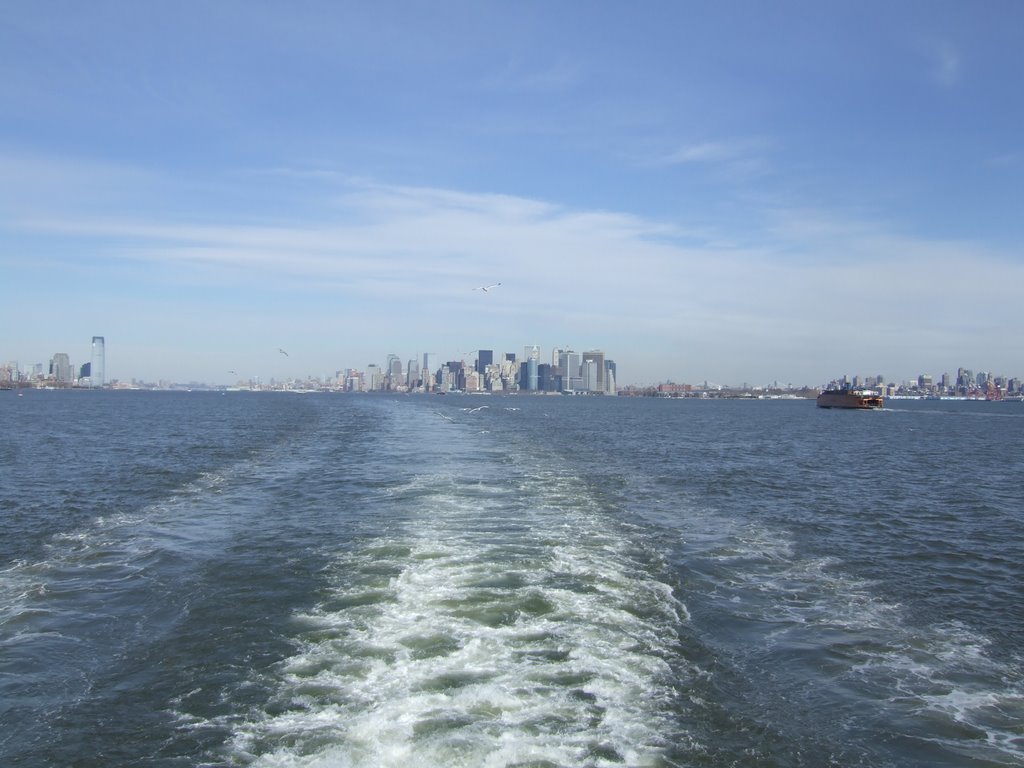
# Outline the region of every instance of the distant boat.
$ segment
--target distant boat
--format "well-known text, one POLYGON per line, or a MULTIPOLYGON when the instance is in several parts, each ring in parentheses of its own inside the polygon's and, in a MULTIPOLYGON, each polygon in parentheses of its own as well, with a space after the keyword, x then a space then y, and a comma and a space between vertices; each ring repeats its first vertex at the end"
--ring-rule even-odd
POLYGON ((823 391, 817 396, 817 406, 824 408, 869 409, 880 409, 884 407, 884 399, 878 391, 867 389, 842 388, 844 389, 831 389, 823 391))

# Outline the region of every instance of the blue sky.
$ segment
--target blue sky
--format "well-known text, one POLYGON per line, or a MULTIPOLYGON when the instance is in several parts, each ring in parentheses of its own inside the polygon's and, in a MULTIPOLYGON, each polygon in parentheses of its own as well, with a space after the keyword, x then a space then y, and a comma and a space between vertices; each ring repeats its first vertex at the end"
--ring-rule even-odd
POLYGON ((85 363, 92 335, 106 336, 108 377, 230 382, 234 376, 305 377, 434 351, 445 361, 477 348, 520 353, 525 345, 601 348, 618 363, 620 382, 821 383, 844 374, 883 375, 896 380, 964 368, 1024 377, 1020 338, 1024 277, 1024 5, 1018 2, 793 3, 589 2, 214 3, 44 2, 0 2, 0 337, 0 361, 45 362, 57 351, 85 363), (503 285, 486 295, 471 288, 496 281, 503 285))

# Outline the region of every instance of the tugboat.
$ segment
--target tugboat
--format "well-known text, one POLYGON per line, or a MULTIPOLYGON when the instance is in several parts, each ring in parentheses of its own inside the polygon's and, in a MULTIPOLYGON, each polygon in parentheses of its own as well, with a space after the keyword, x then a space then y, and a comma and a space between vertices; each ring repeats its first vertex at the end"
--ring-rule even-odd
POLYGON ((880 409, 884 407, 884 399, 878 390, 866 389, 843 388, 841 389, 830 389, 822 391, 817 397, 816 402, 818 407, 827 408, 868 409, 880 409))

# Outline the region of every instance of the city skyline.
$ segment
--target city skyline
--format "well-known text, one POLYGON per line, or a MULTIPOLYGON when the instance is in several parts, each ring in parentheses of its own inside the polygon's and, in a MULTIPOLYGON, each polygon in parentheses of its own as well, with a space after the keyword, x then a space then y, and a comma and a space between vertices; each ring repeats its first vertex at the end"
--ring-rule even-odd
POLYGON ((1024 258, 1019 189, 1024 170, 1024 93, 1013 85, 1024 60, 1016 32, 1024 22, 1024 5, 996 0, 982 12, 957 2, 826 6, 811 3, 691 5, 655 1, 642 11, 609 3, 341 6, 316 0, 296 8, 260 2, 189 3, 171 11, 115 0, 97 5, 13 6, 0 27, 0 212, 0 359, 43 362, 59 350, 78 360, 76 328, 94 329, 110 343, 105 376, 212 382, 240 367, 266 379, 323 374, 326 360, 362 367, 392 348, 450 354, 479 345, 515 351, 531 340, 613 350, 626 384, 680 381, 821 383, 845 372, 883 372, 899 380, 969 362, 1015 376, 1024 366, 1017 333, 1024 258))
MULTIPOLYGON (((443 378, 452 363, 461 366, 466 375, 479 374, 482 378, 472 391, 490 391, 491 387, 482 380, 489 366, 496 375, 503 362, 514 362, 514 367, 501 370, 502 385, 497 388, 505 391, 522 390, 600 392, 611 394, 624 390, 669 386, 670 390, 696 388, 751 390, 778 389, 786 390, 817 389, 850 384, 854 386, 893 386, 900 389, 984 391, 988 383, 1002 393, 1021 394, 1021 375, 1015 372, 996 371, 988 368, 946 367, 939 372, 920 372, 910 377, 893 377, 883 373, 847 372, 827 377, 817 382, 803 382, 786 379, 767 381, 716 382, 706 378, 683 381, 669 377, 653 381, 619 381, 618 364, 601 349, 574 350, 570 345, 549 346, 550 363, 541 363, 548 369, 542 373, 527 365, 530 359, 540 364, 546 348, 534 344, 522 345, 522 353, 489 349, 464 350, 450 355, 428 352, 405 356, 393 352, 380 355, 378 360, 361 365, 342 365, 327 372, 310 372, 279 377, 229 369, 222 377, 208 380, 169 378, 151 378, 132 375, 108 377, 97 385, 91 373, 98 369, 104 379, 106 342, 103 336, 93 336, 89 360, 79 366, 67 352, 56 352, 45 362, 22 363, 3 359, 0 349, 0 385, 19 380, 23 384, 48 382, 61 386, 102 387, 106 385, 124 386, 137 384, 178 386, 197 385, 218 388, 251 385, 318 383, 334 389, 346 389, 346 380, 355 377, 361 383, 356 389, 392 388, 392 380, 401 381, 404 388, 413 377, 443 378), (557 387, 537 385, 536 376, 563 375, 564 371, 574 367, 579 374, 567 376, 557 387), (387 387, 365 386, 377 375, 388 382, 387 387), (597 363, 589 374, 584 367, 588 358, 597 363), (613 382, 606 381, 610 369, 613 382)), ((427 390, 457 388, 451 382, 426 385, 427 390)), ((276 354, 290 359, 290 352, 277 347, 276 354)))

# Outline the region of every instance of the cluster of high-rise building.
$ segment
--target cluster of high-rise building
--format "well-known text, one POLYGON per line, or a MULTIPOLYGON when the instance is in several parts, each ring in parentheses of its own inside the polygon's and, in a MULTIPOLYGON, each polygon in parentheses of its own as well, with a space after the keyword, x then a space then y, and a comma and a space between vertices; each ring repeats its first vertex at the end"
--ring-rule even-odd
POLYGON ((84 363, 76 369, 67 353, 61 352, 55 353, 50 360, 48 367, 42 363, 38 363, 21 366, 15 362, 10 362, 0 365, 0 385, 36 384, 41 383, 58 387, 86 387, 101 388, 106 385, 105 370, 105 340, 103 336, 92 336, 90 360, 84 363))
POLYGON ((349 369, 337 373, 338 386, 347 391, 498 392, 567 392, 583 394, 616 394, 616 365, 600 350, 576 351, 566 348, 553 348, 549 362, 542 362, 540 346, 525 346, 522 354, 508 353, 496 357, 493 350, 483 349, 465 353, 461 359, 442 362, 436 353, 426 353, 403 362, 399 355, 389 354, 383 367, 372 363, 361 371, 349 369))
MULTIPOLYGON (((541 347, 528 344, 521 353, 496 354, 489 348, 462 353, 459 360, 443 361, 437 353, 428 352, 404 361, 397 354, 389 354, 384 365, 370 364, 364 370, 344 369, 322 379, 263 383, 258 379, 233 383, 237 389, 318 389, 355 392, 516 392, 595 394, 648 394, 660 396, 692 396, 710 388, 670 383, 644 389, 631 388, 619 393, 616 364, 600 350, 575 351, 564 347, 552 347, 549 361, 542 362, 541 347)), ((954 377, 944 372, 937 380, 930 374, 920 374, 915 381, 888 382, 884 376, 845 376, 829 383, 826 387, 874 387, 889 397, 958 397, 995 399, 1024 397, 1024 383, 1019 379, 960 367, 954 377)), ((104 336, 92 336, 90 358, 76 369, 68 353, 56 352, 47 364, 39 363, 21 366, 13 361, 0 365, 0 387, 27 386, 103 388, 111 384, 106 377, 104 336)), ((132 388, 175 387, 167 382, 149 386, 132 380, 132 388)), ((212 386, 191 382, 190 387, 212 386)))
POLYGON ((936 396, 999 399, 1004 396, 1015 396, 1024 394, 1021 379, 1014 377, 1009 378, 984 371, 976 372, 962 367, 957 370, 955 378, 948 373, 943 373, 937 381, 931 374, 920 374, 916 380, 899 383, 886 381, 883 376, 871 376, 863 378, 855 376, 851 379, 845 378, 832 382, 832 386, 850 385, 856 388, 862 386, 879 389, 885 395, 890 397, 909 396, 936 396))

